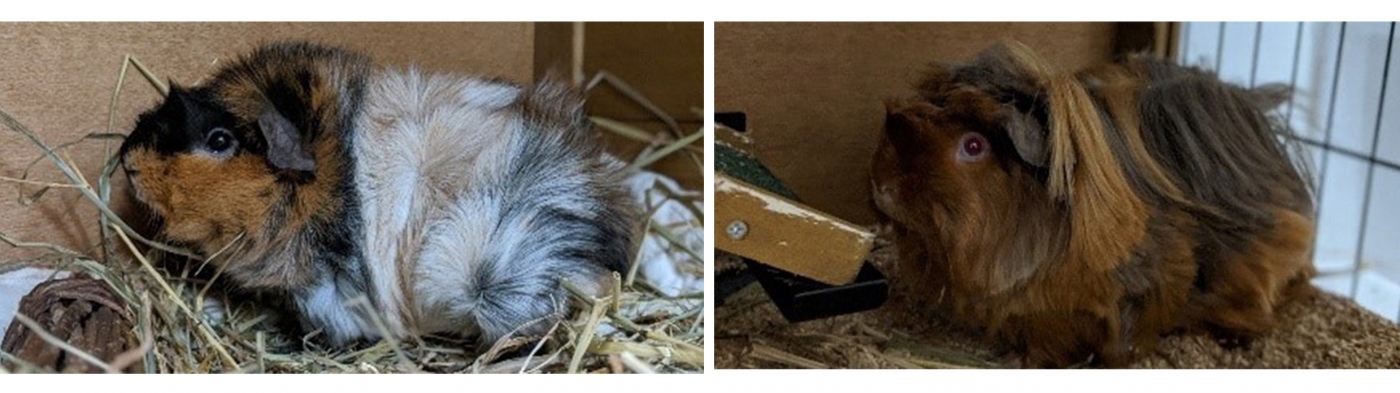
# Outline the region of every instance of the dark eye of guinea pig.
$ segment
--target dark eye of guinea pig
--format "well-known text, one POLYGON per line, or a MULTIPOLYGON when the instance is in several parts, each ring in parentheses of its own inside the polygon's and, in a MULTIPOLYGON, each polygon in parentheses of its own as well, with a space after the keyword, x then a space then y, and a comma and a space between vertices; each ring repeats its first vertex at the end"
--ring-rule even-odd
POLYGON ((988 142, 985 137, 978 133, 973 132, 964 134, 959 141, 959 149, 957 157, 960 161, 969 162, 978 161, 986 155, 988 148, 988 142))
POLYGON ((236 145, 236 141, 231 132, 223 128, 214 128, 207 135, 205 148, 214 153, 224 153, 231 150, 236 145))

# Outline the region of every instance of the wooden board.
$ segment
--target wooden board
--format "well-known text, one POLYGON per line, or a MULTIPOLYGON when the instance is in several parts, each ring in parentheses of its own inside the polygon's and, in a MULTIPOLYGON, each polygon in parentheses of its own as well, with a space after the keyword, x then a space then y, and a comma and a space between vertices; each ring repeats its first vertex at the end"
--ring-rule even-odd
POLYGON ((771 193, 721 173, 715 173, 715 226, 713 233, 716 248, 830 285, 843 285, 853 281, 873 244, 874 235, 863 228, 771 193), (736 223, 742 223, 746 228, 742 236, 731 236, 730 227, 736 223))

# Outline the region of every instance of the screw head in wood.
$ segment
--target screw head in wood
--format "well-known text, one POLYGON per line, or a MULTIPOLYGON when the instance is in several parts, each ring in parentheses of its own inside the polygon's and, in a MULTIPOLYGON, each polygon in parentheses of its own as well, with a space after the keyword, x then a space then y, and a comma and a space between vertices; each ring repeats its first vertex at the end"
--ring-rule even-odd
POLYGON ((726 231, 727 236, 734 240, 741 240, 747 235, 748 229, 747 224, 742 221, 733 221, 727 226, 726 231))

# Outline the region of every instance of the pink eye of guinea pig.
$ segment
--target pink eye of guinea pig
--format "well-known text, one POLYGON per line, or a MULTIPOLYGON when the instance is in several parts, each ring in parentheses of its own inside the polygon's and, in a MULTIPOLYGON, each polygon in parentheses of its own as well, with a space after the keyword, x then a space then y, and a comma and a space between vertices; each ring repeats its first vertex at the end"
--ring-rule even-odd
POLYGON ((959 141, 959 149, 957 153, 958 160, 964 162, 973 162, 981 160, 986 155, 988 148, 988 141, 980 133, 970 132, 963 135, 959 141))

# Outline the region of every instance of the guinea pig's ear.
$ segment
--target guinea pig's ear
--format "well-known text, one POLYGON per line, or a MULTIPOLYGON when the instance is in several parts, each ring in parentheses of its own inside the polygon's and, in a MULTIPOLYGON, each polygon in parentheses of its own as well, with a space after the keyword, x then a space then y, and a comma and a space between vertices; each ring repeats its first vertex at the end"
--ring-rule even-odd
POLYGON ((925 142, 920 136, 920 122, 915 111, 919 109, 914 106, 922 104, 904 105, 896 102, 889 101, 885 103, 885 121, 884 128, 885 136, 896 153, 903 156, 923 150, 925 142))
POLYGON ((982 52, 971 63, 957 70, 955 78, 963 83, 974 86, 992 95, 1003 103, 1004 117, 1004 126, 1019 156, 1025 161, 1038 167, 1045 167, 1050 159, 1046 141, 1048 130, 1047 86, 1050 73, 1048 66, 1023 45, 1012 42, 997 45, 982 52))
POLYGON ((1014 105, 1006 105, 1007 116, 1004 127, 1012 143, 1021 159, 1037 167, 1045 167, 1048 163, 1049 155, 1045 141, 1047 132, 1047 128, 1043 121, 1036 114, 1019 111, 1014 105))
POLYGON ((282 115, 275 109, 268 109, 258 118, 258 124, 261 132, 267 143, 267 158, 277 169, 305 172, 315 172, 315 162, 306 151, 302 141, 301 133, 296 126, 282 115))
POLYGON ((189 90, 172 82, 171 80, 164 104, 177 113, 186 114, 195 107, 190 102, 191 99, 189 90))

